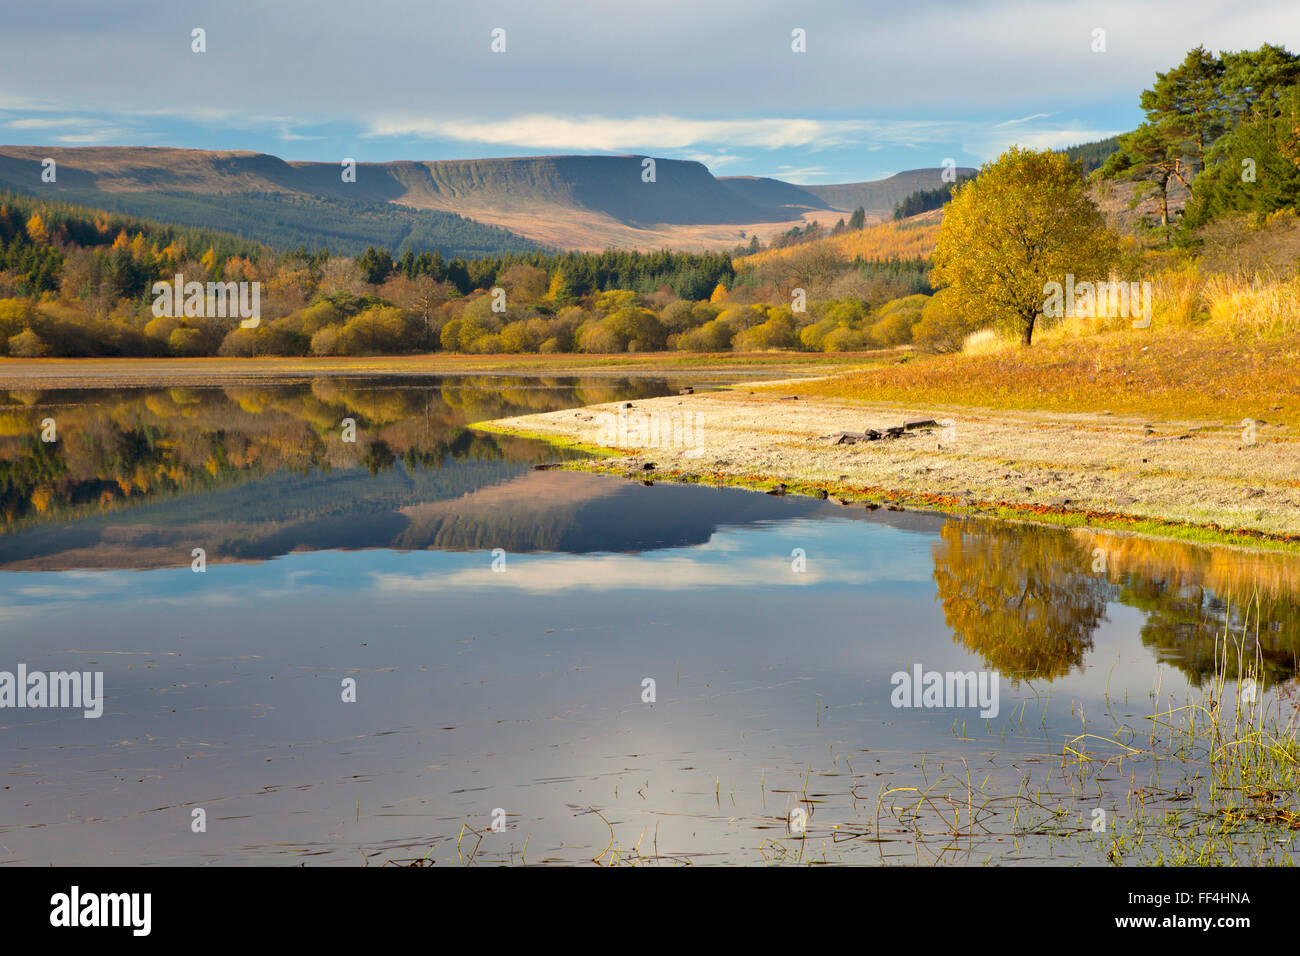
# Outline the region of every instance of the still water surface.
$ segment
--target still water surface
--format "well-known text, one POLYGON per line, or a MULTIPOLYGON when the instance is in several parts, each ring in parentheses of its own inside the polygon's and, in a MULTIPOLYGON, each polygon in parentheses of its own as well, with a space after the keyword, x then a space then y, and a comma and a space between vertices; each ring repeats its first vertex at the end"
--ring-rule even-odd
POLYGON ((0 709, 0 861, 11 864, 314 864, 592 862, 1105 863, 1105 845, 1089 828, 1092 810, 1132 815, 1134 790, 1174 771, 1138 760, 1083 781, 1063 770, 1062 752, 1082 735, 1131 741, 1152 714, 1204 693, 1224 634, 1257 661, 1262 705, 1285 721, 1293 712, 1300 631, 1295 560, 713 488, 533 469, 562 455, 540 443, 471 432, 466 424, 504 415, 669 394, 681 383, 662 379, 461 377, 404 381, 296 381, 273 386, 0 393, 0 670, 103 671, 106 701, 99 720, 72 710, 0 709), (999 671, 996 717, 969 707, 894 707, 894 674, 999 671), (1032 789, 1032 813, 1000 800, 1032 789), (39 441, 43 419, 57 421, 58 442, 39 441), (987 808, 959 821, 973 789, 987 808), (345 417, 357 421, 356 444, 339 440, 345 417), (1244 620, 1237 606, 1254 594, 1259 618, 1244 620), (790 832, 791 810, 803 810, 807 833, 790 832), (206 571, 194 572, 194 548, 204 549, 206 571))

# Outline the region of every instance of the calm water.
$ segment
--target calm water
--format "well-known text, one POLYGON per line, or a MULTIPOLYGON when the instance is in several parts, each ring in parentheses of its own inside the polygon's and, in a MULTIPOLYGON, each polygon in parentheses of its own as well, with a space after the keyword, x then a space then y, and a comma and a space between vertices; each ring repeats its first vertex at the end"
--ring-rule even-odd
POLYGON ((532 468, 559 456, 543 444, 473 433, 466 424, 501 415, 672 393, 677 381, 462 377, 414 382, 307 381, 271 387, 1 393, 0 670, 103 672, 106 701, 99 720, 70 709, 0 709, 0 860, 12 864, 315 864, 588 862, 1105 863, 1104 848, 1088 826, 1093 809, 1131 818, 1139 784, 1178 788, 1161 761, 1135 761, 1083 780, 1063 770, 1063 751, 1091 734, 1099 753, 1150 732, 1148 716, 1204 693, 1214 669, 1216 635, 1241 643, 1258 666, 1261 704, 1284 721, 1292 715, 1300 632, 1294 560, 695 486, 674 486, 532 468), (969 707, 894 707, 894 673, 999 671, 996 717, 969 707), (1021 790, 1035 795, 1031 812, 1003 801, 1021 790), (1245 620, 1236 607, 1253 593, 1259 618, 1245 620), (343 418, 357 422, 356 443, 340 440, 343 418), (54 419, 58 442, 40 441, 43 420, 54 419), (984 809, 961 821, 972 788, 984 809), (803 811, 807 833, 791 832, 791 811, 803 811), (206 571, 193 571, 194 548, 205 550, 206 571))

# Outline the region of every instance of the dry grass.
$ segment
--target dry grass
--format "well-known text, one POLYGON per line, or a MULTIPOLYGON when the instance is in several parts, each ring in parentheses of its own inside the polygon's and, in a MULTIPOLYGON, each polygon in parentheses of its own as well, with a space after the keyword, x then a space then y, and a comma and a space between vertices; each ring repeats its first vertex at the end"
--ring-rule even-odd
MULTIPOLYGON (((1205 274, 1195 264, 1162 269, 1151 275, 1152 329, 1147 335, 1180 336, 1184 330, 1198 330, 1234 339, 1287 339, 1300 335, 1300 276, 1284 279, 1268 273, 1242 274, 1205 274)), ((1104 332, 1124 331, 1130 328, 1131 318, 1124 316, 1095 316, 1075 315, 1036 329, 1035 342, 1092 337, 1104 332)), ((986 352, 992 347, 983 338, 973 343, 986 352)))
POLYGON ((1204 282, 1203 293, 1211 325, 1259 337, 1278 335, 1293 336, 1300 334, 1300 275, 1284 282, 1257 275, 1250 278, 1219 275, 1210 278, 1204 282))
POLYGON ((1210 327, 1162 335, 1146 329, 1108 332, 1089 337, 1046 337, 1027 349, 1016 347, 978 354, 937 356, 840 375, 800 387, 805 394, 877 402, 900 402, 917 408, 936 403, 982 408, 1074 412, 1112 412, 1159 418, 1231 423, 1250 417, 1300 427, 1300 377, 1295 373, 1300 356, 1300 333, 1250 341, 1228 336, 1210 327))

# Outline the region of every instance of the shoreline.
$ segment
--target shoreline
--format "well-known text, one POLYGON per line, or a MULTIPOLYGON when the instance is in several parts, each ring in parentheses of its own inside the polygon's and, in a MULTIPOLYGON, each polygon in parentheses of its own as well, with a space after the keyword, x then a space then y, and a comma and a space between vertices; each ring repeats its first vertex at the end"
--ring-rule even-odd
POLYGON ((364 357, 156 358, 82 358, 22 359, 0 357, 0 389, 116 387, 220 386, 265 383, 269 381, 326 377, 438 376, 443 375, 558 375, 595 377, 629 375, 651 375, 677 378, 715 376, 739 381, 770 373, 774 379, 820 376, 856 369, 881 359, 881 353, 769 353, 649 353, 524 355, 508 354, 498 356, 451 353, 364 357))
POLYGON ((1249 550, 1300 552, 1300 446, 1279 426, 1261 425, 1257 441, 1243 444, 1240 430, 1225 422, 1148 420, 1112 414, 1023 412, 937 405, 924 408, 799 396, 799 382, 749 381, 715 391, 635 401, 621 413, 630 421, 661 422, 664 435, 687 416, 696 424, 690 443, 663 441, 651 447, 629 426, 621 448, 611 425, 624 402, 475 423, 469 427, 492 433, 537 439, 591 456, 549 466, 647 480, 739 487, 837 499, 850 506, 885 507, 1099 530, 1249 550), (894 438, 835 445, 836 433, 890 428, 917 419, 949 423, 949 427, 917 427, 894 438))

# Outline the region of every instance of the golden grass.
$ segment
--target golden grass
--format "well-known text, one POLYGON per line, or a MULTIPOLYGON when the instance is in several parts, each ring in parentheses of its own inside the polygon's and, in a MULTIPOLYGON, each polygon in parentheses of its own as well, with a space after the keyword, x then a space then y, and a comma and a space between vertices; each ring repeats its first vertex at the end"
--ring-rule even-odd
POLYGON ((927 403, 1001 409, 1127 413, 1154 418, 1191 419, 1236 423, 1248 417, 1300 427, 1300 333, 1250 341, 1227 336, 1210 327, 1161 333, 1153 329, 1103 333, 1085 338, 1044 338, 1028 349, 1016 347, 980 354, 919 357, 909 362, 847 373, 800 386, 809 395, 922 405, 927 403))
POLYGON ((1211 325, 1236 329, 1249 334, 1264 336, 1279 334, 1294 335, 1300 332, 1300 276, 1281 281, 1258 275, 1250 278, 1230 276, 1212 276, 1204 282, 1203 293, 1211 325))

